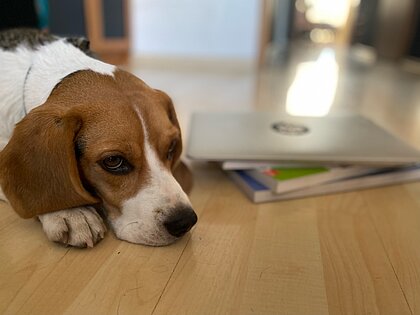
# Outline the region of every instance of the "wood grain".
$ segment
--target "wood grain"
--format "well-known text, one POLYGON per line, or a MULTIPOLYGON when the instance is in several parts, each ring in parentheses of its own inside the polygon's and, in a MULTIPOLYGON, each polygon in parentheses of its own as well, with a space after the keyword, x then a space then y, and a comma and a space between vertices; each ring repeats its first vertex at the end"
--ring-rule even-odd
POLYGON ((402 289, 411 311, 414 314, 420 314, 420 247, 417 245, 420 241, 420 218, 419 195, 415 193, 419 191, 419 184, 413 184, 398 187, 379 189, 363 193, 370 209, 369 213, 386 251, 387 255, 402 289))
MULTIPOLYGON (((401 244, 401 236, 419 233, 417 226, 420 221, 411 220, 412 227, 398 232, 400 236, 393 239, 397 231, 385 224, 401 223, 385 214, 393 208, 392 203, 387 206, 380 201, 381 190, 375 190, 261 205, 254 205, 244 198, 219 170, 198 170, 202 176, 210 175, 205 182, 199 180, 192 198, 198 207, 200 223, 190 236, 170 247, 156 248, 135 245, 117 240, 110 234, 98 247, 88 250, 66 248, 47 242, 42 233, 38 221, 18 219, 3 203, 0 236, 1 243, 0 298, 1 313, 10 314, 260 314, 303 314, 415 314, 418 309, 419 275, 417 271, 420 260, 416 242, 408 239, 401 244), (382 206, 370 210, 372 201, 382 206), (375 219, 375 209, 382 215, 375 219)), ((416 183, 402 187, 384 188, 386 196, 406 194, 406 198, 420 188, 416 183)))
POLYGON ((369 216, 369 209, 361 194, 356 192, 318 198, 317 202, 320 239, 329 309, 332 314, 411 314, 404 295, 381 240, 369 216))

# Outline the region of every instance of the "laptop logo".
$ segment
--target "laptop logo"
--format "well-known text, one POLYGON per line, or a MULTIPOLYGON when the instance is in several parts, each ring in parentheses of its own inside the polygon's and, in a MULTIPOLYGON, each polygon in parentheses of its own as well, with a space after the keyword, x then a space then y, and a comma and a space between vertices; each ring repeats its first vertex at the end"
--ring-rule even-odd
POLYGON ((309 132, 309 128, 303 125, 281 121, 279 122, 273 123, 271 126, 272 129, 277 132, 284 135, 295 135, 300 136, 298 135, 303 135, 309 132))

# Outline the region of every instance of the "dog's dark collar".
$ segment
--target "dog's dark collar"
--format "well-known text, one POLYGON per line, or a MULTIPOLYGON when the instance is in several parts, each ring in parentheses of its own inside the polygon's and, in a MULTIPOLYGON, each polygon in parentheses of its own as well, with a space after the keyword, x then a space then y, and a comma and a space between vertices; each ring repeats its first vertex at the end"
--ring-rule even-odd
POLYGON ((27 80, 30 72, 32 68, 32 64, 28 69, 26 73, 23 85, 22 98, 22 102, 24 114, 26 117, 27 113, 27 112, 25 100, 25 89, 27 80))

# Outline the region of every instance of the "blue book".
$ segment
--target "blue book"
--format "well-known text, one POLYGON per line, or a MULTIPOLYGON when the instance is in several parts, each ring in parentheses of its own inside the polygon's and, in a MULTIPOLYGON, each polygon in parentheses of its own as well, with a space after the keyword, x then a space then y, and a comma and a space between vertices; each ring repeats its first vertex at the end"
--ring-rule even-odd
POLYGON ((314 186, 360 175, 365 175, 376 171, 378 169, 366 166, 345 166, 323 167, 305 166, 297 167, 271 166, 269 167, 262 167, 244 171, 250 176, 262 184, 269 188, 275 193, 279 194, 314 186))
POLYGON ((398 184, 420 180, 420 164, 405 167, 389 168, 379 168, 372 172, 366 175, 360 175, 340 180, 317 185, 285 193, 275 193, 269 188, 251 176, 247 172, 239 170, 226 172, 228 175, 249 198, 252 201, 256 203, 274 201, 293 199, 349 191, 398 184))

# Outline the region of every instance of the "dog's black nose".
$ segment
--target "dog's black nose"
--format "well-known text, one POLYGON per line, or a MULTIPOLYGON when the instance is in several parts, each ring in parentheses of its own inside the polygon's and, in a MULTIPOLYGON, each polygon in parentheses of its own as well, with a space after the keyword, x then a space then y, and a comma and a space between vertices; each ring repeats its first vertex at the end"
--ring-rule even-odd
POLYGON ((197 221, 197 216, 191 208, 187 207, 183 207, 176 210, 164 223, 164 225, 167 230, 172 236, 179 237, 183 236, 186 233, 194 226, 197 221))

